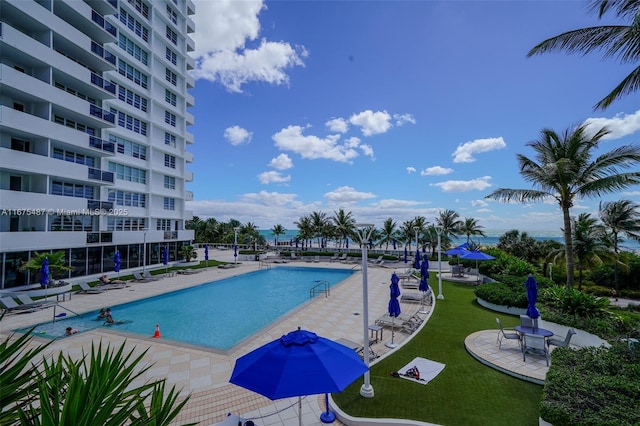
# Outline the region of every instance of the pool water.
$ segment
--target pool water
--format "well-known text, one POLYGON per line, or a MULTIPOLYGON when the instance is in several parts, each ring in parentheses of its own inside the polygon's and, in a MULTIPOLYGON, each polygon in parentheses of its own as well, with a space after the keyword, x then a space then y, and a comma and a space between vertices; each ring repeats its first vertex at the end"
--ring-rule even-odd
POLYGON ((97 312, 66 318, 58 319, 54 322, 40 324, 34 329, 34 334, 51 338, 64 336, 67 326, 82 332, 100 327, 152 337, 158 324, 163 338, 227 351, 243 340, 299 306, 310 299, 310 289, 325 280, 330 287, 342 281, 352 274, 353 270, 297 267, 276 267, 208 283, 139 301, 111 307, 113 318, 120 324, 106 325, 103 320, 97 320, 97 312))

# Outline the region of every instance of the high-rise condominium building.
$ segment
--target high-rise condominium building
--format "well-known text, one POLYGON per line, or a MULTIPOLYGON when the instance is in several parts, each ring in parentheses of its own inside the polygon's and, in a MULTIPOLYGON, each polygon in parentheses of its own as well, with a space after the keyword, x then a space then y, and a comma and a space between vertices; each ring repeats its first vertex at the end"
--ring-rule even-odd
POLYGON ((122 269, 162 263, 161 252, 166 248, 170 260, 178 259, 181 248, 193 239, 193 231, 185 230, 185 222, 193 216, 184 206, 193 196, 184 186, 194 178, 186 166, 194 160, 187 148, 195 139, 187 130, 194 120, 188 109, 195 104, 189 92, 195 81, 186 72, 194 67, 194 60, 187 55, 195 46, 189 35, 194 32, 194 2, 186 0, 0 0, 0 289, 38 282, 38 278, 18 269, 35 252, 64 251, 72 270, 62 279, 113 271, 116 251, 120 253, 122 269))

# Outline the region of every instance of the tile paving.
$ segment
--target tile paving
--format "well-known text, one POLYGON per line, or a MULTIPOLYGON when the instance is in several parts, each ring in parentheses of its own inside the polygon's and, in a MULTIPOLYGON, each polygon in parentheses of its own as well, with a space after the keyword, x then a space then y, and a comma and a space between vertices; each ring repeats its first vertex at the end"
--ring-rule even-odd
MULTIPOLYGON (((49 353, 61 352, 77 358, 95 342, 117 346, 126 340, 126 347, 137 354, 149 349, 143 359, 143 365, 153 364, 146 373, 136 381, 136 385, 157 377, 166 377, 168 385, 182 390, 181 395, 191 394, 191 398, 174 423, 197 422, 201 425, 212 425, 224 419, 228 413, 238 414, 246 418, 257 419, 258 425, 298 425, 298 398, 290 398, 274 401, 228 383, 236 358, 299 327, 331 339, 345 338, 362 343, 363 324, 362 311, 362 277, 360 264, 290 262, 288 265, 318 267, 355 268, 358 272, 330 290, 330 296, 315 298, 225 353, 211 349, 150 338, 155 330, 149 330, 149 338, 133 336, 112 330, 99 329, 56 340, 49 348, 49 353)), ((197 274, 167 277, 157 282, 131 284, 128 288, 87 295, 74 295, 71 300, 60 302, 64 307, 78 313, 96 311, 105 306, 112 306, 256 270, 265 265, 258 262, 243 262, 233 269, 210 268, 197 274)), ((524 376, 542 374, 527 371, 537 365, 534 360, 523 365, 521 355, 518 363, 514 352, 509 349, 496 352, 495 338, 497 329, 472 334, 465 342, 470 353, 499 368, 514 369, 524 376)), ((368 266, 368 285, 369 325, 387 311, 390 277, 392 271, 403 272, 408 266, 403 263, 381 267, 368 266)), ((15 328, 51 321, 52 309, 6 316, 0 325, 0 334, 6 337, 15 328)), ((324 410, 324 396, 302 397, 302 410, 303 424, 309 426, 323 425, 318 418, 324 410)), ((392 335, 386 330, 385 339, 373 344, 372 349, 383 357, 391 350, 384 345, 392 335)), ((394 342, 401 346, 411 335, 396 329, 394 342)), ((422 307, 415 303, 402 303, 403 312, 416 312, 422 307)), ((211 258, 226 260, 230 253, 210 250, 211 258)), ((428 313, 421 315, 426 321, 430 315, 431 308, 428 313)), ((36 343, 45 340, 36 336, 36 343)))

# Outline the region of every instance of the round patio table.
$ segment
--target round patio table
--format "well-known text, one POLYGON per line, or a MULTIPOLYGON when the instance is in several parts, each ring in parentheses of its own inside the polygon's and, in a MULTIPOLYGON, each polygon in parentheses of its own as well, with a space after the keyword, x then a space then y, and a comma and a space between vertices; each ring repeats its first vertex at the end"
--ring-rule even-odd
POLYGON ((546 338, 554 335, 555 334, 551 331, 543 328, 538 327, 516 326, 513 328, 518 332, 522 334, 526 334, 542 336, 546 338))

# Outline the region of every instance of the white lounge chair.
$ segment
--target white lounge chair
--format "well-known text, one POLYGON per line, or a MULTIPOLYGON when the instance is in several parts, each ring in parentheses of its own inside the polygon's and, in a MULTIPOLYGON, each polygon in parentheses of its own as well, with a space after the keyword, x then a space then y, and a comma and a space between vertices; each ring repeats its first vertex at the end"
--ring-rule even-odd
POLYGON ((3 306, 5 311, 9 313, 27 313, 36 311, 41 309, 36 306, 31 306, 22 304, 22 305, 18 304, 12 297, 7 297, 0 298, 0 302, 3 306))
POLYGON ((91 287, 88 283, 84 282, 82 282, 78 284, 80 287, 82 289, 76 292, 78 294, 97 294, 102 293, 108 289, 104 288, 100 288, 103 286, 91 287))
POLYGON ((402 329, 408 332, 413 332, 419 327, 423 320, 416 314, 411 315, 409 314, 402 313, 395 317, 390 316, 388 312, 384 314, 375 321, 376 326, 377 325, 402 329))
POLYGON ((373 265, 377 265, 381 263, 383 260, 383 256, 379 256, 378 258, 372 261, 370 260, 368 260, 369 263, 373 265))
POLYGON ((151 282, 156 280, 144 278, 140 272, 133 272, 134 280, 137 282, 151 282))
POLYGON ((32 299, 27 295, 18 295, 17 297, 23 305, 34 307, 42 309, 50 307, 58 303, 56 301, 48 300, 40 300, 36 301, 32 299))
POLYGON ((429 302, 431 291, 426 292, 417 292, 419 293, 414 292, 402 293, 400 297, 400 302, 421 303, 425 303, 429 302))
POLYGON ((343 263, 346 263, 348 260, 348 255, 347 253, 343 253, 339 258, 338 260, 343 263))
POLYGON ((152 275, 147 271, 146 271, 142 273, 142 277, 149 280, 156 281, 161 279, 163 277, 158 276, 154 276, 152 275))
POLYGON ((336 253, 329 259, 330 261, 331 262, 338 260, 339 260, 340 256, 338 253, 336 253))

